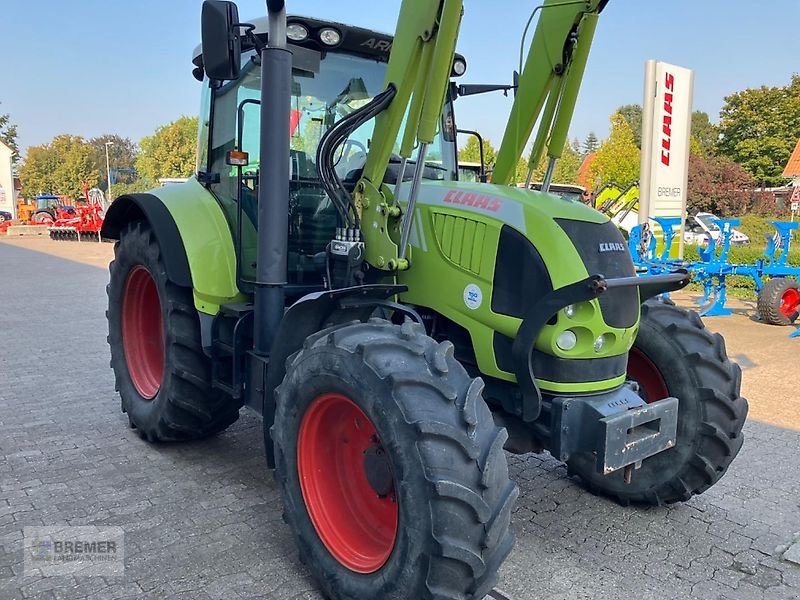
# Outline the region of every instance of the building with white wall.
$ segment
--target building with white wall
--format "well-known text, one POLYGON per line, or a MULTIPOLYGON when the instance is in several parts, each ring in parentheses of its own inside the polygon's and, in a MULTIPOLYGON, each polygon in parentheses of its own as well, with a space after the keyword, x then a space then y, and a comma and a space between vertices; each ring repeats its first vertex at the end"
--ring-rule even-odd
POLYGON ((0 210, 11 213, 14 218, 16 218, 16 209, 14 181, 12 165, 13 150, 0 140, 0 210))

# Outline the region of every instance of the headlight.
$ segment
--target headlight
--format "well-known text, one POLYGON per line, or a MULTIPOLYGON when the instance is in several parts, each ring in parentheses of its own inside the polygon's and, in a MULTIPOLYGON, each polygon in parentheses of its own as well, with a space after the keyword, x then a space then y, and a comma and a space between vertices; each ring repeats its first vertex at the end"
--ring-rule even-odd
POLYGON ((596 339, 593 346, 594 347, 594 351, 598 353, 602 352, 603 349, 606 341, 605 336, 602 335, 597 338, 596 339))
POLYGON ((330 46, 334 46, 338 45, 341 41, 341 33, 333 28, 323 28, 319 33, 319 37, 323 44, 330 46))
POLYGON ((292 23, 287 26, 286 33, 288 39, 292 41, 299 42, 306 40, 308 37, 309 33, 307 28, 301 24, 297 23, 292 23))
POLYGON ((577 336, 574 332, 570 330, 566 330, 559 334, 556 340, 556 344, 558 348, 564 351, 569 351, 575 348, 577 344, 577 336))
POLYGON ((467 67, 466 62, 460 58, 455 58, 453 65, 453 71, 456 76, 461 76, 465 74, 467 67))

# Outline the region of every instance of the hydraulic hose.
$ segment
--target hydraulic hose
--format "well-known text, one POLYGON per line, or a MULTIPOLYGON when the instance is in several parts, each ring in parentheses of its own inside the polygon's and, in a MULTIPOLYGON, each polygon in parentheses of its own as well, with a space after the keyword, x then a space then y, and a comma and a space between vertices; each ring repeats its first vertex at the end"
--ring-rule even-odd
POLYGON ((336 151, 352 133, 365 123, 372 119, 385 109, 391 103, 396 93, 395 86, 390 86, 383 92, 374 97, 369 103, 343 118, 338 122, 323 136, 317 151, 317 166, 323 187, 340 214, 343 222, 347 227, 360 228, 360 220, 356 206, 350 194, 345 188, 334 167, 336 151))

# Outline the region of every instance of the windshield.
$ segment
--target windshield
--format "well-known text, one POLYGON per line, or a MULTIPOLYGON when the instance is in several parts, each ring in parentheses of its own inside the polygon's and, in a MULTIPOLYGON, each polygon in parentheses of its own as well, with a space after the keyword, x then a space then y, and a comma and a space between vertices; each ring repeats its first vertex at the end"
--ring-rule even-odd
POLYGON ((698 214, 696 218, 703 223, 707 229, 711 231, 715 231, 719 230, 718 225, 714 222, 718 217, 715 215, 708 213, 698 214))
POLYGON ((461 162, 458 167, 459 181, 480 183, 480 176, 481 168, 480 164, 465 163, 461 162))
MULTIPOLYGON (((301 48, 294 60, 291 107, 291 180, 317 181, 316 150, 322 137, 337 121, 363 106, 383 90, 386 64, 372 59, 339 53, 321 53, 301 48)), ((229 168, 223 166, 225 153, 235 146, 249 154, 249 163, 244 173, 257 173, 260 162, 259 134, 260 116, 260 68, 250 59, 245 65, 241 78, 216 90, 211 157, 212 169, 218 172, 229 168)), ((335 169, 340 178, 347 183, 357 181, 371 145, 374 126, 373 119, 355 130, 340 147, 335 157, 335 169)), ((453 160, 442 148, 441 135, 429 148, 424 175, 426 179, 455 179, 453 160)))
MULTIPOLYGON (((324 134, 340 120, 366 104, 384 89, 386 62, 339 52, 321 52, 293 46, 293 71, 290 127, 289 270, 291 283, 305 284, 319 281, 319 270, 313 258, 325 250, 339 224, 340 215, 322 187, 317 170, 317 149, 324 134)), ((206 155, 204 178, 226 212, 237 240, 238 267, 241 280, 251 282, 254 277, 260 156, 260 67, 252 60, 254 52, 246 54, 240 78, 219 87, 209 86, 208 99, 204 100, 199 145, 201 157, 206 155), (247 165, 240 167, 227 164, 228 152, 235 149, 248 153, 247 165)), ((334 168, 345 185, 353 185, 358 181, 372 143, 375 123, 373 119, 353 131, 334 154, 334 168)), ((429 146, 422 178, 431 180, 455 180, 455 144, 438 134, 429 146)), ((400 165, 389 165, 384 181, 388 184, 396 183, 400 165)), ((405 170, 405 180, 413 177, 414 168, 405 170)), ((395 144, 395 155, 399 150, 399 143, 395 144)), ((391 159, 399 164, 399 155, 391 159)))

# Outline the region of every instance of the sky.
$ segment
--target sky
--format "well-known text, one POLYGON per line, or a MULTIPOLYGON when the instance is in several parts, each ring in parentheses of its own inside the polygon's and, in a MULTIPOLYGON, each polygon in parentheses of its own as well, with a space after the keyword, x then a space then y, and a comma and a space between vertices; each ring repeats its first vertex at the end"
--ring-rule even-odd
MULTIPOLYGON (((62 0, 2 0, 0 47, 0 114, 9 113, 18 127, 20 149, 48 142, 55 134, 70 133, 89 137, 114 132, 137 141, 178 116, 198 114, 200 86, 191 76, 191 54, 200 37, 200 0, 76 0, 65 4, 62 0)), ((725 96, 748 87, 785 85, 793 72, 800 72, 800 53, 793 45, 794 28, 800 19, 800 0, 772 0, 761 2, 738 0, 612 0, 602 14, 569 136, 583 140, 591 130, 602 138, 608 134, 610 114, 621 104, 641 103, 644 66, 646 59, 662 60, 695 69, 695 109, 706 111, 716 122, 725 96)), ((530 12, 541 0, 467 0, 458 47, 470 65, 461 83, 509 83, 518 62, 520 37, 530 12)), ((286 0, 290 13, 325 18, 392 33, 401 0, 286 0)), ((499 145, 512 100, 499 93, 458 100, 457 112, 459 128, 477 129, 499 145)), ((241 20, 265 15, 264 0, 239 0, 241 20)))

